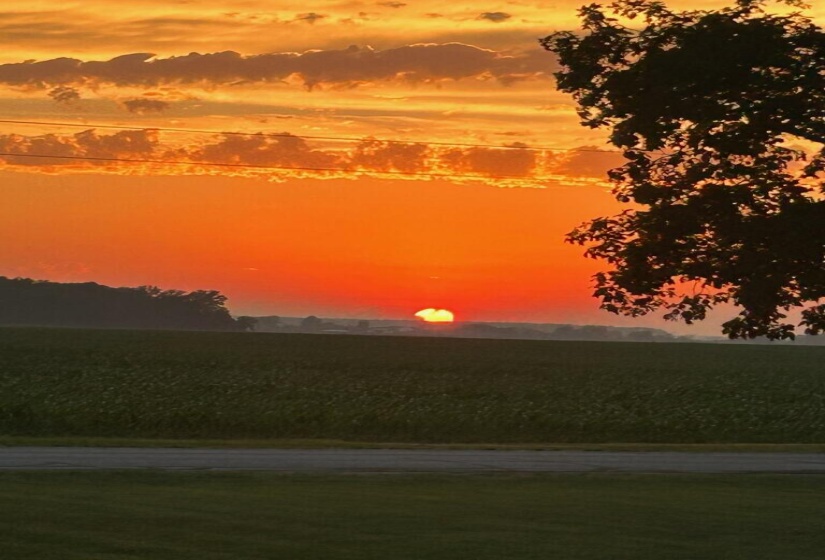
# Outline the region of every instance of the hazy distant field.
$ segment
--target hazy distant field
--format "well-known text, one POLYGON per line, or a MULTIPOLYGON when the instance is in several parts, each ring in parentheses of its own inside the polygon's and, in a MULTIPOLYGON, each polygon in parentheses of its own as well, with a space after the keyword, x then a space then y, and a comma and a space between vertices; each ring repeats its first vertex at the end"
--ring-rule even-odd
POLYGON ((0 436, 88 436, 154 438, 320 438, 392 442, 479 442, 502 443, 605 442, 781 442, 794 443, 825 442, 825 348, 493 340, 267 334, 98 331, 0 328, 0 436))

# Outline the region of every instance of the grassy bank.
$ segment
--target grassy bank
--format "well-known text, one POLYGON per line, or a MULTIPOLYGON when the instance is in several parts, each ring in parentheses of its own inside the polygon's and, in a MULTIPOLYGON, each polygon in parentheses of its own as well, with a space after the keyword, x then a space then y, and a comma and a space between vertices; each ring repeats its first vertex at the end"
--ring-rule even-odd
POLYGON ((193 474, 116 472, 96 473, 28 473, 0 473, 0 528, 5 556, 19 560, 34 559, 213 560, 235 558, 346 559, 532 559, 563 558, 567 560, 718 559, 819 559, 825 547, 822 505, 825 501, 825 477, 761 476, 373 476, 323 477, 262 474, 193 474))
POLYGON ((121 438, 219 440, 319 439, 369 442, 520 444, 575 443, 825 443, 825 348, 764 346, 526 341, 262 334, 102 331, 0 328, 0 434, 7 437, 58 438, 121 438))

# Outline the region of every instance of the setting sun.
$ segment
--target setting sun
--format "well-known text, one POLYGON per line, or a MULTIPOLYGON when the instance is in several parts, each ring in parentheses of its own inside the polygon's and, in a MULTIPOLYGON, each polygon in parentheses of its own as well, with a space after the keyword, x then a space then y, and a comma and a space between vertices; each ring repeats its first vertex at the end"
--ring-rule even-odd
POLYGON ((415 316, 426 322, 454 322, 454 314, 450 311, 443 309, 428 308, 417 312, 415 316))

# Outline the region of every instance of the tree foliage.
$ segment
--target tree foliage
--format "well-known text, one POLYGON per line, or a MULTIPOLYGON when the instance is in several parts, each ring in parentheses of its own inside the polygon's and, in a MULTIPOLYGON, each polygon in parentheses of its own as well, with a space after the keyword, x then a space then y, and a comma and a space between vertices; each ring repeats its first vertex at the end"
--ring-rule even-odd
POLYGON ((558 90, 574 95, 583 125, 611 129, 610 142, 621 149, 628 163, 608 172, 616 198, 630 206, 618 215, 594 219, 568 234, 567 241, 586 246, 586 255, 608 262, 609 270, 595 275, 595 294, 606 311, 633 316, 664 309, 666 318, 688 322, 704 319, 710 308, 730 302, 742 311, 722 326, 730 338, 793 338, 795 327, 788 312, 801 310, 801 324, 809 335, 825 331, 825 218, 825 32, 801 12, 805 7, 796 0, 780 1, 774 11, 761 0, 738 0, 733 6, 718 10, 671 11, 663 3, 647 0, 618 0, 607 8, 594 3, 579 10, 584 33, 558 32, 541 40, 542 46, 558 55, 562 70, 556 74, 558 90))
POLYGON ((132 288, 114 288, 93 283, 68 284, 20 278, 12 279, 0 277, 0 325, 28 325, 105 328, 128 328, 238 331, 248 329, 251 323, 233 319, 225 307, 226 297, 217 291, 209 290, 192 291, 166 290, 151 286, 132 288))

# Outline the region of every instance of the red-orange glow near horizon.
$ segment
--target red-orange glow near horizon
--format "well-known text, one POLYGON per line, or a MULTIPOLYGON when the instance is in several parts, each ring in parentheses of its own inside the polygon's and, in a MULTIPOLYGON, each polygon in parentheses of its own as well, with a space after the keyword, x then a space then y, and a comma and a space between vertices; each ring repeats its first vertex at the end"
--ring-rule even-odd
POLYGON ((562 321, 596 306, 591 295, 590 277, 598 268, 595 262, 581 257, 582 248, 563 243, 564 233, 588 217, 614 213, 616 204, 608 192, 593 188, 501 189, 434 182, 348 181, 303 181, 272 185, 239 178, 203 177, 136 177, 113 176, 104 181, 76 175, 0 174, 4 184, 4 204, 0 205, 0 238, 11 242, 0 244, 0 275, 75 282, 93 281, 112 286, 156 285, 166 289, 217 289, 229 297, 228 308, 237 315, 264 315, 384 318, 402 318, 434 301, 460 312, 462 321, 498 320, 562 321))
POLYGON ((414 315, 426 322, 441 323, 450 322, 454 322, 454 314, 450 311, 443 309, 428 308, 419 311, 414 315))

